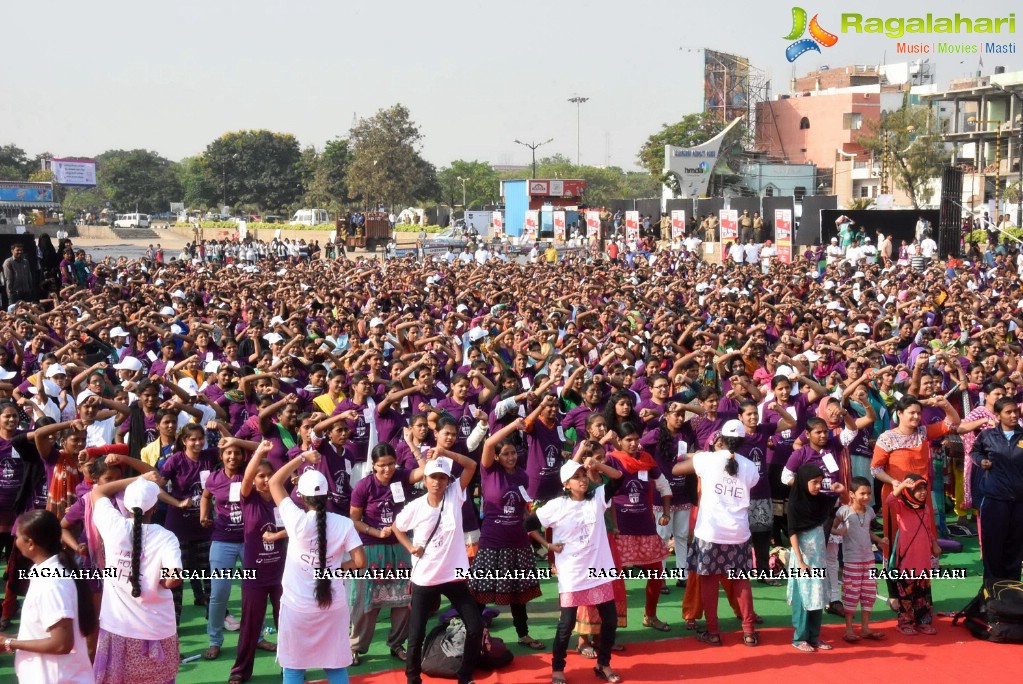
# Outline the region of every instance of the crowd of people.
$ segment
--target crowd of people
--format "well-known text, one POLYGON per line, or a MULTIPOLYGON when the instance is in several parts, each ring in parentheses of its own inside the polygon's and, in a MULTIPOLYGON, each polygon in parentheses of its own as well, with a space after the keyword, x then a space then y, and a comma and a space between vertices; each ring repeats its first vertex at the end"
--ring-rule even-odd
POLYGON ((642 625, 656 633, 672 631, 661 610, 673 583, 685 587, 682 619, 704 645, 722 645, 716 605, 722 588, 742 623, 742 644, 758 646, 758 587, 787 583, 795 649, 809 653, 836 647, 820 638, 824 610, 842 617, 848 642, 935 634, 929 571, 949 533, 982 533, 984 580, 1019 579, 1023 560, 1022 285, 1008 254, 985 261, 942 260, 914 269, 883 259, 814 258, 709 264, 682 243, 626 259, 586 250, 533 260, 290 259, 272 251, 252 265, 207 258, 108 260, 77 277, 48 276, 62 284, 41 301, 14 300, 0 322, 0 543, 7 567, 0 640, 22 682, 162 683, 175 679, 186 582, 194 602, 207 608, 208 660, 233 655, 230 683, 247 681, 259 651, 275 651, 287 682, 301 682, 306 669, 322 669, 333 684, 367 653, 382 611, 391 617, 386 645, 412 684, 420 682, 428 617, 445 597, 463 620, 466 646, 457 681, 470 683, 484 636, 483 608, 506 605, 523 648, 553 651, 552 681, 564 684, 570 641, 603 681, 623 681, 612 665, 617 630, 627 624, 626 568, 645 580, 642 625), (895 572, 886 587, 898 635, 873 628, 876 559, 895 572), (547 565, 557 568, 558 624, 528 615, 547 565), (240 584, 241 615, 227 613, 234 584, 240 584), (73 568, 113 571, 70 578, 73 568), (946 525, 946 497, 954 503, 953 523, 946 525), (278 643, 262 628, 276 623, 278 643))

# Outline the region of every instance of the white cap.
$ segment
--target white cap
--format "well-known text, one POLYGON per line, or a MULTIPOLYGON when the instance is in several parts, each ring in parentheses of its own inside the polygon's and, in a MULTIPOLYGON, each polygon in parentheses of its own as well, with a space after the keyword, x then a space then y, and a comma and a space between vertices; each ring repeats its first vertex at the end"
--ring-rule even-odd
POLYGON ((869 334, 872 332, 871 328, 868 324, 864 323, 859 323, 854 327, 853 331, 858 334, 869 334))
POLYGON ((185 299, 186 295, 182 290, 178 289, 171 293, 171 297, 174 298, 185 299))
POLYGON ((584 468, 583 464, 573 460, 568 460, 560 467, 560 478, 563 483, 567 482, 575 476, 579 469, 584 468))
POLYGON ((129 333, 119 326, 113 328, 109 331, 109 335, 111 338, 120 337, 129 337, 129 333))
POLYGON ((824 289, 826 290, 830 290, 836 288, 836 284, 833 280, 829 280, 824 282, 824 289))
POLYGON ((66 376, 67 372, 63 365, 56 363, 52 363, 47 369, 45 376, 47 378, 51 378, 57 375, 65 374, 66 376))
POLYGON ((424 476, 428 477, 434 474, 442 474, 451 479, 451 472, 452 460, 446 457, 440 457, 436 459, 428 461, 424 470, 424 476))
POLYGON ((832 243, 837 243, 838 241, 837 237, 832 237, 831 240, 832 243))
POLYGON ((384 321, 379 317, 375 317, 370 321, 369 326, 371 328, 375 328, 375 327, 384 325, 384 321))
POLYGON ((272 318, 269 323, 269 327, 273 327, 279 324, 284 324, 284 318, 278 315, 272 318))
POLYGON ((218 373, 220 369, 223 364, 219 361, 215 360, 207 363, 203 369, 205 373, 218 373))
POLYGON ((165 306, 159 310, 160 315, 167 316, 176 316, 176 312, 173 308, 169 306, 165 306))
POLYGON ((132 356, 125 356, 120 363, 114 364, 112 368, 119 370, 126 370, 136 372, 142 369, 142 363, 139 359, 132 356))
POLYGON ((742 438, 746 437, 746 431, 744 426, 740 420, 732 420, 726 421, 722 427, 720 434, 723 437, 735 437, 742 438))
POLYGON ((490 334, 482 328, 477 326, 473 328, 469 331, 469 338, 470 342, 475 342, 488 336, 490 334))
POLYGON ((194 396, 198 395, 199 389, 198 383, 195 379, 185 376, 177 383, 179 387, 186 391, 190 396, 194 396))
MULTIPOLYGON (((58 397, 62 389, 55 383, 50 380, 43 380, 43 386, 45 394, 51 397, 58 397)), ((34 385, 29 388, 29 394, 38 394, 38 388, 34 385)))
POLYGON ((863 240, 863 242, 867 243, 871 242, 871 239, 868 237, 864 237, 863 240))
POLYGON ((865 278, 865 276, 864 272, 860 271, 856 271, 853 276, 854 280, 856 278, 865 278))
POLYGON ((705 283, 701 283, 696 284, 695 289, 697 293, 701 293, 707 289, 708 285, 705 283))
POLYGON ((327 495, 329 492, 328 482, 323 473, 317 470, 307 470, 299 477, 297 488, 300 495, 307 496, 314 496, 327 495))
POLYGON ((835 301, 827 303, 826 307, 827 310, 831 310, 844 311, 844 309, 839 302, 835 301))
POLYGON ((802 353, 802 354, 808 361, 812 363, 818 361, 821 357, 821 355, 811 350, 809 350, 802 353))
POLYGON ((462 313, 468 311, 468 309, 467 305, 463 304, 459 304, 456 308, 456 312, 462 313))
POLYGON ((129 511, 135 508, 139 508, 145 513, 151 509, 156 505, 160 489, 155 483, 147 479, 138 478, 125 488, 123 499, 124 506, 129 511))
POLYGON ((275 344, 283 341, 284 338, 280 334, 275 332, 271 332, 271 333, 264 335, 264 339, 270 344, 275 344))
POLYGON ((0 380, 7 380, 12 378, 17 374, 13 371, 9 371, 0 367, 0 380))

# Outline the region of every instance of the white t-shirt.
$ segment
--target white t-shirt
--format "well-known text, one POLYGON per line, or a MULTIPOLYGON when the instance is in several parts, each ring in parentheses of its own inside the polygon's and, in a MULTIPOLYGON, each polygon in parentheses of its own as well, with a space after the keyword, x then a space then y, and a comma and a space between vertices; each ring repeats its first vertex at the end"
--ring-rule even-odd
POLYGON ((764 246, 760 252, 760 259, 762 264, 769 266, 773 258, 777 256, 777 249, 772 245, 770 246, 764 246))
POLYGON ((932 238, 925 238, 920 245, 920 251, 923 256, 928 259, 932 258, 937 250, 937 244, 932 238))
MULTIPOLYGON (((86 641, 80 630, 76 585, 72 578, 38 576, 31 579, 24 601, 17 639, 23 641, 49 638, 49 629, 64 619, 71 618, 74 643, 72 651, 66 655, 40 654, 18 650, 14 658, 15 672, 19 681, 35 684, 93 684, 95 680, 86 641)), ((64 569, 56 555, 34 566, 34 570, 42 572, 64 569)))
MULTIPOLYGON (((282 580, 283 590, 281 602, 297 612, 316 613, 321 611, 315 596, 316 574, 319 563, 316 511, 303 511, 291 498, 286 498, 277 506, 289 539, 282 580)), ((326 537, 328 547, 326 553, 326 568, 338 572, 353 550, 363 545, 351 519, 329 512, 326 515, 326 537)), ((348 599, 343 578, 333 578, 331 584, 334 608, 347 604, 348 599)))
POLYGON ((549 501, 535 512, 542 525, 552 529, 552 541, 566 545, 561 553, 556 554, 559 593, 579 591, 602 585, 614 577, 615 564, 610 550, 605 523, 604 513, 612 504, 604 498, 605 487, 601 486, 594 489, 593 498, 576 502, 568 497, 560 496, 549 501))
POLYGON ((404 507, 395 520, 395 527, 403 532, 414 531, 412 541, 414 545, 424 545, 429 536, 430 540, 421 557, 411 556, 412 568, 411 581, 418 586, 433 586, 464 579, 469 566, 463 529, 462 508, 466 495, 457 479, 452 479, 447 487, 441 507, 434 508, 429 505, 427 496, 422 496, 404 507), (455 570, 460 568, 464 571, 460 577, 455 570))
POLYGON ((115 423, 115 417, 113 416, 103 421, 95 421, 87 427, 86 447, 98 447, 112 444, 115 436, 117 427, 115 423))
POLYGON ((720 544, 738 544, 748 541, 750 537, 748 510, 750 503, 750 490, 759 480, 759 473, 756 464, 740 455, 734 456, 738 466, 737 476, 731 477, 724 471, 729 455, 727 451, 712 452, 699 452, 693 455, 694 465, 697 476, 701 478, 701 494, 694 536, 704 541, 720 544))
POLYGON ((100 625, 106 631, 129 638, 145 640, 159 640, 173 636, 177 633, 172 592, 160 585, 162 569, 182 569, 180 545, 176 535, 156 524, 143 525, 140 571, 141 596, 132 598, 130 580, 132 551, 133 521, 125 517, 116 509, 108 498, 104 497, 94 503, 93 519, 103 541, 107 568, 117 568, 117 578, 105 577, 100 614, 100 625))

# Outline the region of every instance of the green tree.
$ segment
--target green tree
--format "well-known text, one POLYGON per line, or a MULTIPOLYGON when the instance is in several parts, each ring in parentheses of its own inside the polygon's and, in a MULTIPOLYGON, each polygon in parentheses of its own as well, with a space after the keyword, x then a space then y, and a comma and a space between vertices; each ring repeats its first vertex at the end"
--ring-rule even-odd
POLYGON ((418 126, 411 120, 409 110, 400 103, 379 112, 367 119, 360 119, 350 131, 349 141, 353 152, 353 158, 347 172, 348 193, 360 198, 364 206, 374 206, 381 203, 394 207, 417 199, 436 198, 440 191, 434 166, 422 158, 419 151, 423 137, 418 126))
POLYGON ((209 144, 201 156, 204 180, 204 198, 209 206, 219 206, 222 202, 237 208, 267 211, 283 211, 297 203, 304 191, 302 180, 302 153, 298 142, 294 135, 261 130, 229 132, 209 144))
POLYGON ((338 211, 349 202, 347 182, 348 170, 352 160, 352 154, 347 139, 336 138, 327 143, 322 153, 316 153, 311 172, 305 179, 306 194, 304 199, 307 204, 323 207, 338 211))
POLYGON ((465 179, 465 209, 478 208, 497 199, 500 191, 500 178, 488 162, 457 160, 437 173, 437 179, 441 192, 441 199, 452 206, 462 204, 463 198, 461 178, 465 179))
POLYGON ((931 185, 940 175, 946 156, 939 136, 928 134, 939 127, 928 106, 911 106, 904 102, 903 106, 899 109, 882 114, 879 120, 866 122, 866 130, 859 135, 857 142, 875 156, 881 158, 887 144, 887 150, 892 162, 891 174, 896 187, 906 192, 915 209, 919 209, 921 200, 929 196, 931 185))
POLYGON ((22 180, 26 180, 30 170, 31 163, 25 151, 14 144, 0 145, 0 180, 10 180, 15 181, 22 180))
POLYGON ((211 185, 205 173, 202 156, 193 156, 182 159, 174 168, 182 193, 180 200, 189 208, 197 208, 208 209, 218 205, 210 202, 210 198, 216 195, 217 189, 211 185))
POLYGON ((151 151, 138 149, 129 151, 119 150, 107 151, 97 157, 97 183, 103 196, 110 202, 115 210, 122 211, 137 210, 141 212, 152 213, 169 211, 169 203, 181 201, 183 192, 174 163, 151 151))

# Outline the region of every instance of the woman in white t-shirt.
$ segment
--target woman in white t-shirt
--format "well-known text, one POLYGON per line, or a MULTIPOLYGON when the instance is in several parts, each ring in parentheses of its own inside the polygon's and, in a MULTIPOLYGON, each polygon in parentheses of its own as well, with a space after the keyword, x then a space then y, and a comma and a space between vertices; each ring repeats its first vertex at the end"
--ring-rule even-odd
POLYGON ((298 480, 297 489, 308 510, 302 511, 290 497, 284 486, 302 463, 317 464, 320 458, 319 452, 311 450, 302 453, 279 469, 270 480, 270 490, 289 540, 283 573, 277 658, 284 671, 283 684, 301 684, 307 669, 324 669, 329 684, 342 684, 348 681, 346 669, 352 662, 348 598, 343 577, 337 576, 342 570, 364 569, 366 562, 362 542, 351 520, 326 510, 329 487, 326 477, 318 470, 306 470, 298 480))
POLYGON ((673 475, 697 475, 700 479, 700 499, 693 541, 688 552, 688 571, 700 575, 702 601, 706 617, 706 631, 698 634, 697 638, 705 643, 716 646, 722 645, 718 627, 717 609, 719 580, 730 577, 741 610, 745 645, 752 647, 758 645, 759 637, 755 630, 755 615, 749 578, 753 557, 748 516, 751 489, 760 479, 756 463, 734 452, 741 446, 746 434, 743 424, 737 420, 729 420, 722 427, 721 431, 711 437, 710 443, 716 452, 697 452, 691 459, 674 464, 673 475))
POLYGON ((34 573, 25 596, 17 639, 0 633, 0 644, 6 653, 17 652, 14 664, 18 682, 36 684, 90 684, 95 682, 85 637, 96 629, 98 622, 90 591, 85 580, 59 576, 62 571, 76 568, 74 561, 62 548, 60 522, 54 514, 41 508, 24 514, 17 521, 16 545, 22 556, 32 561, 34 573))
POLYGON ((161 684, 175 680, 179 663, 179 650, 174 607, 171 589, 180 585, 181 555, 177 536, 162 527, 149 522, 155 509, 163 481, 154 471, 139 477, 119 480, 94 487, 91 492, 93 507, 92 519, 103 541, 106 567, 117 570, 117 577, 105 577, 94 669, 97 684, 161 684), (109 498, 124 489, 123 505, 133 515, 129 520, 120 513, 109 498))
POLYGON ((392 528, 394 535, 412 556, 410 621, 406 665, 406 679, 409 684, 420 684, 423 647, 429 607, 442 595, 446 596, 458 613, 466 628, 465 647, 457 678, 459 684, 471 683, 476 662, 482 650, 483 627, 480 611, 467 585, 469 565, 462 522, 462 507, 466 497, 465 491, 471 482, 476 469, 476 462, 465 456, 437 446, 419 458, 419 466, 424 469, 426 494, 406 505, 396 517, 392 528), (463 468, 457 482, 452 482, 452 462, 463 468), (413 540, 407 534, 414 530, 413 540))
POLYGON ((564 495, 547 502, 536 511, 536 517, 543 526, 552 530, 552 542, 548 548, 554 552, 558 573, 559 603, 561 610, 552 653, 552 683, 566 683, 564 671, 568 644, 579 606, 596 606, 601 618, 601 629, 595 674, 605 681, 615 684, 623 680, 609 666, 617 628, 617 616, 614 599, 613 583, 618 574, 606 530, 604 513, 609 507, 622 472, 588 457, 584 463, 572 460, 563 464, 559 475, 566 491, 564 495), (590 489, 592 483, 601 483, 601 472, 611 477, 610 483, 590 489))

